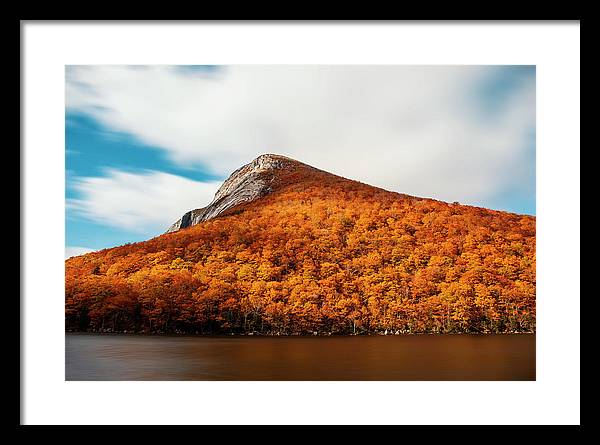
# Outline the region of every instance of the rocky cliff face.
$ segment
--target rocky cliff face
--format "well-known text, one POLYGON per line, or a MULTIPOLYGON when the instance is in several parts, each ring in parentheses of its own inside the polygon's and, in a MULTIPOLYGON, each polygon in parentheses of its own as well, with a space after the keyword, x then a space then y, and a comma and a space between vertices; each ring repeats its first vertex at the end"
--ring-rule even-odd
POLYGON ((282 171, 293 169, 300 163, 284 156, 269 154, 260 156, 232 173, 215 194, 213 201, 206 207, 189 211, 183 215, 180 219, 170 226, 166 233, 174 232, 187 227, 192 226, 215 217, 227 210, 239 204, 256 200, 272 192, 278 178, 282 171))

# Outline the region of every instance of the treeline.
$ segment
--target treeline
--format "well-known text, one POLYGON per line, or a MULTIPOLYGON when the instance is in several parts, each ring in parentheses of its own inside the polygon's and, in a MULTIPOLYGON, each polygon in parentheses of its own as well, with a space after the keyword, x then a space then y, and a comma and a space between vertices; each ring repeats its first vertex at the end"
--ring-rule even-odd
POLYGON ((226 333, 335 334, 386 332, 419 333, 494 333, 535 331, 535 218, 400 195, 324 174, 292 182, 277 192, 221 217, 178 232, 164 235, 151 240, 72 258, 66 261, 66 329, 76 331, 222 334, 226 333))

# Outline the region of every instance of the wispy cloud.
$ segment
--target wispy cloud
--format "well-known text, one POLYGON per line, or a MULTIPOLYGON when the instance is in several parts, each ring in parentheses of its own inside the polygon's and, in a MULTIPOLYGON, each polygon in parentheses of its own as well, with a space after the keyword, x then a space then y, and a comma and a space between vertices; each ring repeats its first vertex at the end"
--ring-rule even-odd
POLYGON ((220 183, 216 182, 200 182, 174 175, 156 171, 146 171, 139 173, 126 172, 109 168, 104 177, 86 177, 72 179, 71 185, 78 195, 78 199, 67 199, 67 208, 72 214, 95 222, 139 232, 153 231, 159 233, 163 231, 186 211, 206 205, 211 201, 220 183))
POLYGON ((65 249, 65 259, 75 256, 84 255, 82 254, 88 253, 93 251, 94 250, 86 247, 76 246, 66 246, 65 249))
MULTIPOLYGON (((170 160, 183 166, 208 165, 216 174, 225 175, 263 152, 280 153, 347 177, 405 193, 467 203, 485 204, 485 200, 506 190, 530 186, 535 173, 531 152, 532 134, 535 130, 535 74, 513 77, 509 83, 501 84, 502 70, 492 67, 454 66, 237 66, 207 70, 183 70, 167 66, 132 67, 122 66, 74 66, 67 71, 67 109, 94 117, 109 129, 133 135, 143 142, 164 149, 170 160)), ((124 206, 117 222, 135 226, 135 217, 151 218, 146 212, 128 212, 124 206)), ((97 215, 96 205, 84 209, 90 215, 97 215)), ((109 187, 98 179, 93 185, 109 187)))

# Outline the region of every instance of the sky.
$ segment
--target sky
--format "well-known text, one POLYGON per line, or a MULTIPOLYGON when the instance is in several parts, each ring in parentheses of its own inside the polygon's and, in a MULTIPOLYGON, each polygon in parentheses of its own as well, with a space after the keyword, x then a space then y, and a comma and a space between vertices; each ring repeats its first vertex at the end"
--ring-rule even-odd
POLYGON ((73 65, 65 67, 66 257, 151 238, 162 233, 186 211, 207 205, 222 182, 235 170, 263 153, 281 154, 345 177, 410 195, 525 214, 535 215, 535 66, 271 65, 208 66, 194 65, 177 66, 157 65, 145 66, 73 65))

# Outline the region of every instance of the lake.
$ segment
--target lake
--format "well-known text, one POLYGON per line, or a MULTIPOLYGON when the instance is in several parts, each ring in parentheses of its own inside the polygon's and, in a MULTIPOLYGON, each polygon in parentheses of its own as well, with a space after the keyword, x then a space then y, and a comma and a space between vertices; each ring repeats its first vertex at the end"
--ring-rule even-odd
POLYGON ((279 337, 249 336, 209 337, 201 336, 147 336, 143 335, 66 333, 65 380, 535 380, 535 334, 495 335, 410 335, 388 336, 310 337, 291 336, 279 337))

